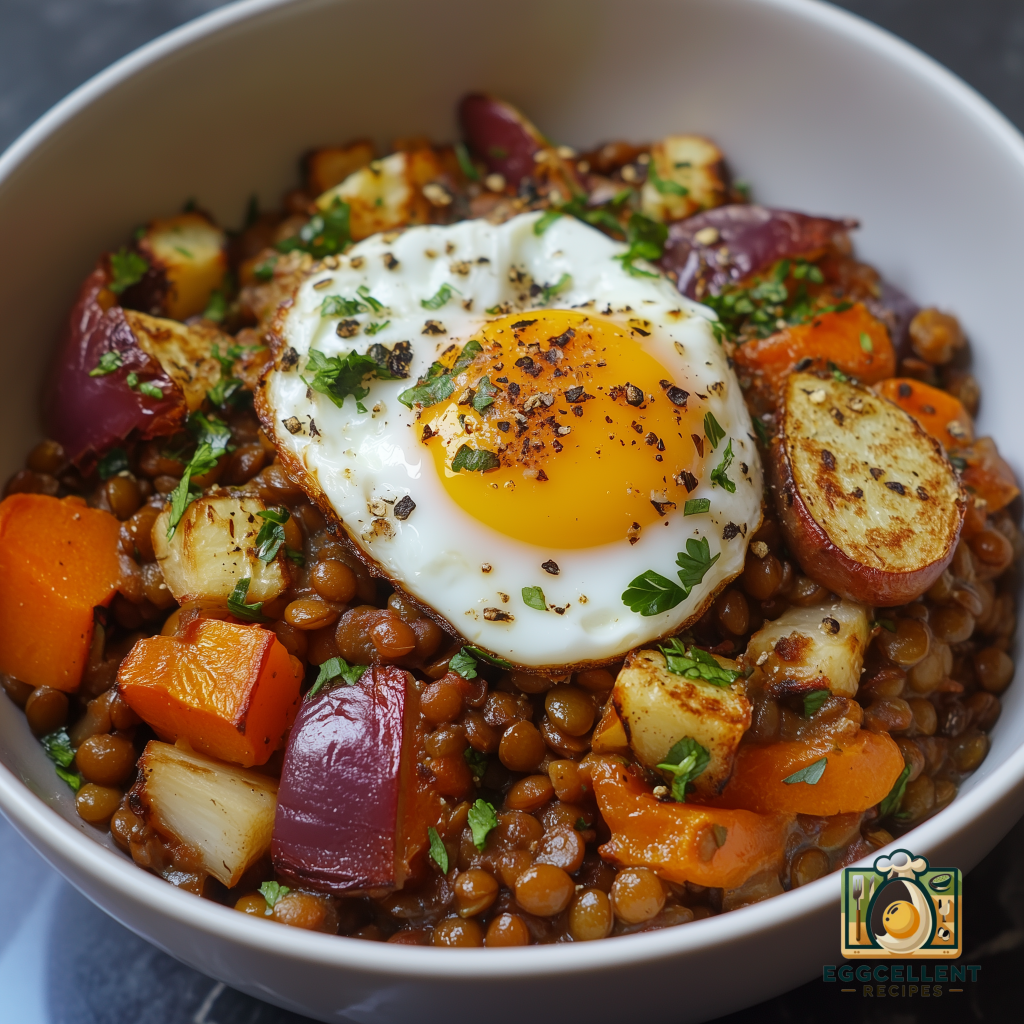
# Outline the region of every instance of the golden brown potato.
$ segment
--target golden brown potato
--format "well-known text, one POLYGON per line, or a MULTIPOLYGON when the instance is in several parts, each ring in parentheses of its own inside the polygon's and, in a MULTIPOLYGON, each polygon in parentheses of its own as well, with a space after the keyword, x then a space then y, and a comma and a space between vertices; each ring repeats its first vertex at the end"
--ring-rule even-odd
POLYGON ((642 212, 653 219, 668 222, 686 218, 702 210, 718 206, 726 201, 727 193, 724 172, 723 154, 711 141, 699 136, 682 135, 666 137, 651 148, 647 179, 641 193, 642 212))
POLYGON ((306 169, 308 184, 308 192, 312 195, 317 196, 339 184, 350 175, 368 165, 375 157, 373 142, 364 139, 355 141, 344 147, 325 147, 310 153, 306 159, 306 169))
POLYGON ((771 446, 772 492, 787 542, 807 575, 840 596, 874 606, 895 606, 917 599, 941 574, 953 556, 966 505, 966 495, 941 446, 901 409, 866 389, 841 381, 795 372, 786 381, 780 433, 771 446))

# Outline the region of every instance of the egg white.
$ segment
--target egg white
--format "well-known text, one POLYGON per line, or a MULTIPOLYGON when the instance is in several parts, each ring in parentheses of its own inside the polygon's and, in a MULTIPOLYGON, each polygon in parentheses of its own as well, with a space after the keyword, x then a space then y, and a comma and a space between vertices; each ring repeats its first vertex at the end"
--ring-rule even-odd
POLYGON ((498 226, 478 219, 449 226, 424 226, 365 239, 342 257, 313 268, 281 322, 282 340, 298 354, 298 365, 269 372, 259 402, 266 425, 290 465, 304 468, 307 488, 330 503, 352 538, 392 581, 453 626, 465 639, 517 665, 535 668, 610 661, 641 644, 672 633, 700 613, 721 584, 742 571, 748 539, 761 519, 762 469, 739 384, 710 328, 711 311, 686 299, 663 277, 633 277, 616 258, 626 248, 572 217, 560 217, 539 236, 533 230, 539 214, 529 212, 498 226), (471 516, 451 499, 437 474, 430 452, 420 442, 416 414, 396 400, 451 344, 464 344, 497 306, 508 312, 546 308, 579 308, 623 325, 640 316, 655 325, 643 345, 668 371, 697 385, 698 397, 733 440, 735 494, 702 479, 689 498, 711 498, 711 512, 684 517, 680 508, 643 530, 635 545, 627 539, 587 549, 560 549, 516 541, 471 516), (368 380, 363 414, 350 396, 341 409, 302 382, 310 347, 340 357, 378 341, 390 348, 399 340, 410 341, 413 353, 407 381, 368 380), (686 599, 674 608, 648 618, 628 610, 620 596, 633 579, 649 568, 677 582, 675 559, 689 537, 706 537, 719 558, 686 599), (320 317, 325 295, 356 296, 360 285, 387 310, 358 316, 361 323, 391 321, 376 336, 337 337, 338 317, 320 317), (538 586, 561 613, 534 610, 523 603, 521 589, 538 586), (435 312, 420 305, 446 283, 459 291, 435 312), (528 285, 554 286, 567 273, 572 281, 547 302, 528 285), (416 508, 405 521, 394 517, 394 503, 409 495, 416 508), (513 616, 510 621, 489 621, 483 611, 494 607, 513 616), (422 334, 427 319, 442 323, 443 335, 422 334), (540 567, 551 559, 560 567, 556 577, 540 567))

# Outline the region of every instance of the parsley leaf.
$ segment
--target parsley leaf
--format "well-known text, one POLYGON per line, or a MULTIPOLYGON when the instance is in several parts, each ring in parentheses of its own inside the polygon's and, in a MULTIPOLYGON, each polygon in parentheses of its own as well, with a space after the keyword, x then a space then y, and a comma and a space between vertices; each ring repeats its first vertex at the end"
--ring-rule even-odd
POLYGON ((143 382, 138 385, 138 389, 140 393, 154 399, 161 400, 164 398, 164 393, 158 386, 149 382, 143 382))
POLYGON ((866 353, 873 353, 873 344, 869 335, 865 332, 861 332, 860 337, 860 348, 866 353))
POLYGON ((492 384, 488 376, 484 375, 479 382, 474 396, 472 402, 472 406, 477 412, 482 412, 487 408, 494 403, 494 397, 499 393, 499 389, 492 384))
POLYGON ((707 412, 704 418, 704 432, 711 446, 712 450, 716 450, 719 443, 726 435, 724 430, 718 422, 713 413, 707 412))
POLYGON ((272 279, 277 261, 277 256, 272 256, 256 264, 253 268, 253 274, 255 278, 263 283, 272 279))
POLYGON ((476 646, 468 645, 463 650, 463 652, 468 651, 474 656, 500 668, 511 669, 514 667, 510 662, 502 658, 487 652, 476 646))
POLYGON ((687 499, 684 504, 684 516, 700 514, 709 512, 711 503, 709 498, 698 498, 696 499, 687 499))
POLYGON ((327 211, 313 215, 297 234, 276 244, 278 251, 286 253, 296 250, 301 250, 309 253, 317 259, 336 254, 344 249, 350 241, 349 220, 350 209, 348 204, 336 196, 331 206, 327 211))
POLYGON ((246 604, 246 598, 249 586, 251 582, 251 577, 242 577, 237 583, 227 601, 228 610, 239 618, 249 621, 263 621, 264 618, 261 611, 263 602, 258 602, 251 604, 246 604))
POLYGON ((339 295, 326 295, 321 304, 320 313, 321 318, 336 316, 349 317, 368 311, 367 307, 358 299, 349 299, 339 295))
POLYGON ((711 557, 707 538, 689 538, 686 542, 686 554, 681 553, 677 554, 677 563, 680 567, 678 574, 687 595, 693 587, 699 585, 710 568, 720 557, 720 552, 711 557))
POLYGON ((759 440, 762 445, 766 447, 770 445, 771 441, 771 437, 769 433, 766 425, 760 416, 752 416, 752 424, 759 440))
POLYGON ((483 473, 497 469, 502 465, 500 459, 495 453, 485 449, 473 449, 463 443, 459 448, 452 462, 451 467, 454 472, 458 472, 464 469, 470 471, 483 473))
POLYGON ((71 787, 76 794, 83 783, 83 779, 80 773, 70 771, 58 765, 55 769, 56 774, 71 787))
POLYGON ((634 277, 659 277, 657 273, 646 271, 633 265, 635 260, 642 259, 652 262, 661 258, 668 232, 665 225, 634 211, 631 216, 626 229, 626 239, 628 247, 627 252, 613 258, 622 262, 624 269, 634 277))
POLYGON ((136 252, 123 247, 117 252, 111 254, 109 259, 111 275, 111 280, 108 286, 109 290, 118 295, 141 280, 150 267, 148 261, 136 252))
POLYGON ((449 660, 448 668, 459 675, 463 678, 469 680, 477 677, 477 661, 467 651, 465 647, 449 660))
POLYGON ((486 846, 488 835, 498 824, 494 807, 490 803, 478 798, 468 812, 468 822, 471 829, 473 842, 477 849, 482 852, 486 846))
POLYGON ((196 440, 198 444, 206 443, 213 449, 223 452, 228 449, 231 439, 231 431, 225 422, 214 416, 207 416, 197 410, 190 415, 187 422, 187 429, 196 440))
POLYGON ((814 690, 804 695, 803 702, 803 717, 810 718, 816 714, 831 694, 830 689, 814 690))
POLYGON ((522 587, 522 599, 527 606, 536 610, 547 611, 547 605, 543 591, 541 587, 522 587))
POLYGON ((559 208, 550 208, 534 223, 533 230, 534 234, 538 236, 543 235, 548 228, 557 220, 564 215, 563 210, 559 208))
POLYGON ((97 364, 89 373, 89 377, 98 377, 107 375, 114 372, 123 366, 123 360, 120 351, 116 349, 110 349, 102 354, 97 364))
POLYGON ((129 468, 129 463, 127 455, 124 449, 118 447, 110 450, 97 464, 97 472, 102 480, 106 480, 129 468))
POLYGON ((227 300, 225 293, 219 289, 215 289, 211 294, 206 307, 202 315, 206 319, 216 323, 222 322, 226 316, 228 307, 227 300))
POLYGON ((803 782, 814 786, 821 778, 827 766, 827 757, 824 756, 820 759, 787 777, 783 781, 785 784, 790 785, 803 782))
POLYGON ((562 292, 571 285, 572 277, 568 272, 562 274, 558 281, 551 285, 543 287, 541 291, 541 298, 544 303, 548 302, 554 297, 562 292))
POLYGON ((371 336, 375 335, 389 326, 390 320, 382 322, 373 322, 367 323, 364 327, 364 334, 371 336))
POLYGON ((353 349, 343 358, 336 356, 326 357, 321 351, 310 348, 306 369, 314 374, 312 381, 301 378, 311 389, 328 397, 338 408, 342 408, 346 397, 353 395, 359 412, 366 412, 361 400, 369 394, 369 388, 362 385, 364 379, 371 375, 381 380, 391 380, 396 379, 391 372, 368 355, 359 355, 353 349))
POLYGON ((289 511, 285 508, 256 511, 256 515, 264 520, 256 538, 256 556, 261 560, 268 563, 274 560, 281 547, 285 542, 285 534, 283 525, 290 517, 289 511))
POLYGON ((658 193, 662 195, 672 195, 682 197, 689 195, 689 190, 680 184, 672 180, 663 178, 658 174, 653 160, 648 165, 647 181, 650 181, 658 193))
POLYGON ((488 761, 487 756, 471 747, 467 747, 463 756, 474 778, 481 780, 487 769, 488 761))
POLYGON ((458 290, 448 283, 444 283, 433 296, 428 299, 421 300, 420 304, 423 308, 431 310, 437 310, 443 307, 450 299, 454 291, 461 294, 458 290))
POLYGON ((429 847, 429 857, 440 867, 442 874, 447 874, 449 863, 447 851, 442 841, 436 828, 428 827, 429 847))
POLYGON ((879 820, 885 819, 898 809, 903 799, 911 771, 911 764, 906 764, 890 791, 879 805, 879 820))
POLYGON ((479 180, 480 175, 473 163, 466 146, 461 142, 456 142, 453 148, 460 168, 464 176, 468 179, 474 181, 479 180))
POLYGON ((699 679, 724 688, 729 686, 740 676, 740 672, 721 666, 712 655, 692 645, 687 650, 678 638, 672 637, 667 646, 658 646, 666 658, 666 664, 669 671, 691 679, 699 679))
POLYGON ((173 536, 176 528, 189 504, 198 494, 198 490, 190 490, 190 482, 193 475, 200 476, 212 470, 221 456, 225 454, 225 448, 221 447, 213 448, 209 442, 204 441, 199 444, 194 455, 187 465, 181 479, 169 496, 171 504, 167 537, 168 542, 173 536))
POLYGON ((322 663, 316 680, 306 695, 306 700, 310 700, 322 690, 328 684, 338 679, 342 679, 347 686, 355 685, 367 670, 368 666, 355 664, 351 665, 341 657, 333 657, 322 663))
POLYGON ((727 476, 727 472, 733 462, 734 456, 732 449, 732 439, 730 438, 720 463, 712 471, 710 475, 710 479, 713 485, 717 483, 730 493, 735 493, 736 489, 735 483, 727 476))
POLYGON ((275 881, 266 881, 260 885, 258 892, 263 896, 268 908, 268 914, 279 901, 292 891, 289 887, 282 885, 275 881))
POLYGON ((454 393, 455 387, 452 374, 445 372, 440 375, 428 379, 424 382, 406 390, 398 395, 398 401, 410 408, 415 402, 425 407, 431 406, 447 399, 454 393))
POLYGON ((671 580, 649 569, 631 581, 628 588, 621 596, 622 601, 630 610, 643 616, 652 616, 675 607, 688 596, 688 591, 682 589, 671 580))
POLYGON ((870 626, 872 629, 880 627, 891 633, 896 633, 896 625, 894 620, 890 619, 876 619, 870 621, 870 626))
POLYGON ((690 737, 684 737, 674 744, 665 757, 664 761, 656 765, 657 769, 673 774, 671 793, 674 800, 684 803, 687 790, 695 778, 705 771, 710 761, 710 756, 707 749, 690 737))
POLYGON ((48 757, 58 766, 68 768, 74 760, 75 752, 71 745, 66 728, 62 728, 43 736, 40 741, 48 757))

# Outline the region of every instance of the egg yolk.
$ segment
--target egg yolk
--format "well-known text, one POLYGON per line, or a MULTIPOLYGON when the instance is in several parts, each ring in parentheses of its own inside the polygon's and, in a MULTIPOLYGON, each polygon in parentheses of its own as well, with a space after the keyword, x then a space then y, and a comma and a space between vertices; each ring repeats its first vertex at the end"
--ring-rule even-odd
POLYGON ((452 499, 469 514, 507 536, 533 544, 577 549, 637 538, 643 528, 654 528, 682 505, 702 474, 707 445, 692 383, 673 377, 643 346, 645 331, 574 311, 544 310, 490 320, 463 349, 455 346, 442 356, 442 363, 457 370, 451 397, 423 409, 416 429, 431 451, 438 474, 452 499))

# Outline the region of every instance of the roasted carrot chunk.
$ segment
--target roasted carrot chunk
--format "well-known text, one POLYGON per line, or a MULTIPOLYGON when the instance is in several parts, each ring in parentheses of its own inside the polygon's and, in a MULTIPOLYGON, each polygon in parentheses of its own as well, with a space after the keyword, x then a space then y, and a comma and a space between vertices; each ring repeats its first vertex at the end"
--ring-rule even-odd
POLYGON ((37 494, 17 493, 0 502, 0 670, 32 686, 47 686, 73 693, 79 686, 93 637, 95 607, 109 605, 119 581, 118 538, 120 525, 113 515, 78 502, 37 494))
POLYGON ((987 513, 997 512, 1011 502, 1021 492, 1013 471, 999 454, 994 440, 990 437, 983 437, 966 447, 954 450, 951 454, 954 464, 960 468, 963 483, 973 495, 975 503, 987 513))
POLYGON ((629 741, 621 720, 614 706, 610 702, 593 733, 592 740, 592 750, 599 754, 623 754, 629 752, 629 741))
POLYGON ((870 384, 894 375, 896 363, 894 350, 884 324, 871 315, 863 304, 857 303, 842 312, 823 313, 804 323, 785 328, 766 338, 745 343, 737 349, 734 358, 740 376, 748 375, 769 400, 778 401, 785 378, 796 368, 810 372, 834 368, 864 383, 870 384))
POLYGON ((689 881, 705 886, 735 888, 760 871, 781 866, 787 833, 794 816, 786 814, 759 814, 744 810, 728 810, 693 804, 658 801, 647 786, 618 763, 601 758, 591 765, 591 777, 600 810, 613 835, 600 849, 602 857, 620 866, 646 866, 671 882, 689 881))
POLYGON ((859 730, 849 738, 829 736, 814 742, 782 741, 762 746, 751 744, 740 747, 732 779, 714 805, 760 812, 801 813, 826 816, 867 810, 884 799, 904 768, 904 757, 888 734, 859 730), (792 778, 805 769, 810 769, 802 777, 792 778), (818 763, 824 758, 827 763, 822 767, 818 763))
POLYGON ((916 380, 907 378, 890 378, 880 382, 875 389, 880 395, 899 406, 918 421, 924 430, 948 449, 969 443, 972 439, 973 429, 971 418, 958 399, 946 392, 916 380))
POLYGON ((257 625, 236 624, 204 617, 190 622, 178 636, 158 635, 139 641, 122 663, 118 675, 118 689, 122 698, 161 738, 171 742, 183 737, 194 749, 220 759, 247 767, 264 764, 280 743, 297 712, 302 672, 273 633, 257 625))

